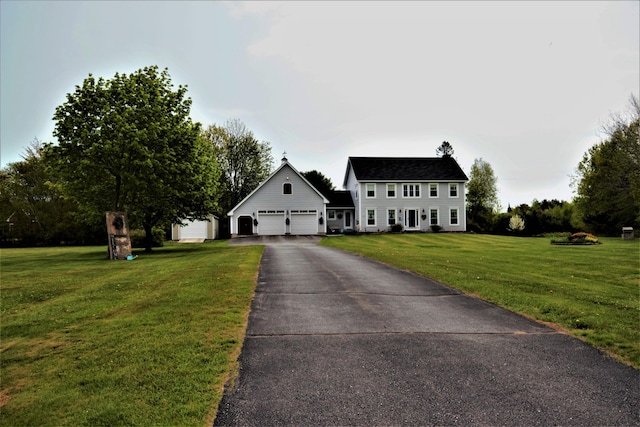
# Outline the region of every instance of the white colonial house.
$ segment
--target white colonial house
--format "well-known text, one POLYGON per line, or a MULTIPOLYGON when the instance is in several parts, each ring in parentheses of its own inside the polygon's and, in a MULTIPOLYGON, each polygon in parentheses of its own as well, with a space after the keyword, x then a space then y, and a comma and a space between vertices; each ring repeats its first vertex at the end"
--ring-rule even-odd
POLYGON ((372 157, 349 157, 342 191, 333 191, 329 194, 323 195, 298 172, 284 157, 280 166, 250 194, 228 213, 232 238, 242 235, 322 235, 327 233, 376 232, 390 231, 393 224, 400 224, 405 231, 430 231, 435 225, 444 231, 466 231, 465 185, 469 180, 456 161, 450 157, 426 158, 372 157))
POLYGON ((231 237, 236 237, 240 235, 316 235, 326 233, 326 206, 330 201, 324 196, 299 173, 284 157, 280 166, 263 182, 251 193, 228 213, 231 237))
POLYGON ((393 224, 402 224, 405 231, 428 231, 433 226, 438 226, 445 231, 466 231, 466 223, 465 186, 469 179, 452 157, 424 158, 367 157, 349 157, 344 180, 344 189, 350 192, 354 206, 355 227, 361 232, 371 232, 388 231, 393 224))

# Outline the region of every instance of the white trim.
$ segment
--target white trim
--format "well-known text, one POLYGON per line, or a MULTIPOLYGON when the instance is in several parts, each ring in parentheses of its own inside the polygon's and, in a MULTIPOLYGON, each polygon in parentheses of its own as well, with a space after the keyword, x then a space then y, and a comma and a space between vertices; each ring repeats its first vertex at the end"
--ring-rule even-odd
POLYGON ((386 208, 386 218, 385 220, 387 224, 385 225, 390 226, 391 226, 397 223, 398 223, 398 209, 396 208, 388 208, 390 207, 386 208), (394 222, 390 224, 389 221, 389 212, 393 212, 394 218, 394 222))
POLYGON ((429 215, 428 220, 429 222, 429 226, 434 225, 439 225, 440 223, 440 221, 439 208, 429 208, 429 215), (431 215, 432 211, 435 211, 436 213, 436 223, 434 224, 431 223, 431 215))
POLYGON ((385 188, 385 190, 386 198, 390 199, 394 199, 397 198, 397 183, 386 183, 385 188), (393 196, 389 196, 389 186, 393 186, 393 190, 394 194, 393 196))
POLYGON ((372 183, 368 182, 370 183, 364 183, 365 187, 365 197, 368 199, 375 199, 377 194, 377 185, 376 183, 372 183), (369 186, 372 185, 373 187, 373 195, 371 196, 369 196, 369 186))
POLYGON ((419 183, 403 183, 402 186, 402 198, 405 199, 418 199, 422 198, 422 191, 421 184, 419 183), (405 186, 407 191, 407 195, 405 195, 405 186), (414 195, 409 195, 413 192, 414 195))
POLYGON ((329 203, 329 200, 312 185, 311 185, 307 179, 290 164, 287 162, 283 162, 270 176, 261 183, 248 195, 241 201, 227 214, 229 217, 233 217, 236 211, 268 182, 285 166, 289 166, 292 170, 295 173, 312 189, 321 197, 325 205, 329 203))
POLYGON ((291 182, 283 182, 282 185, 282 195, 293 195, 293 186, 291 182), (291 191, 288 193, 285 192, 285 186, 288 185, 289 185, 291 191))
POLYGON ((449 207, 449 219, 448 219, 450 227, 451 226, 461 226, 460 209, 459 207, 449 207), (457 211, 456 212, 457 223, 453 224, 451 220, 453 211, 457 211))
POLYGON ((365 208, 365 218, 366 222, 365 226, 368 227, 376 227, 377 225, 377 209, 374 207, 369 207, 365 208), (369 211, 373 211, 374 215, 373 218, 374 222, 373 224, 369 224, 369 211))
POLYGON ((420 214, 421 216, 420 208, 416 207, 410 207, 404 209, 404 225, 405 229, 410 230, 419 230, 421 226, 420 219, 421 221, 420 214), (416 214, 415 219, 415 224, 413 227, 409 227, 409 217, 408 212, 413 210, 416 214))
POLYGON ((455 182, 451 182, 449 183, 448 184, 448 197, 451 198, 459 198, 460 194, 459 188, 459 183, 455 182), (454 196, 451 195, 451 189, 455 184, 456 191, 456 195, 454 196))
POLYGON ((428 185, 428 197, 431 198, 438 198, 440 193, 439 188, 439 183, 435 182, 429 182, 428 185), (434 185, 435 185, 436 190, 436 194, 434 197, 431 193, 431 186, 434 185))

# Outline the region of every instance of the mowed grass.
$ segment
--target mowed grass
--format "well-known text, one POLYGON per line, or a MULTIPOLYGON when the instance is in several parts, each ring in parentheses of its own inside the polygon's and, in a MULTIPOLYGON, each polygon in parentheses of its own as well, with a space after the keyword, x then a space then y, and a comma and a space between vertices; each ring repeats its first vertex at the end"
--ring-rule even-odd
POLYGON ((443 233, 439 234, 397 234, 349 236, 323 239, 322 244, 354 252, 431 278, 532 318, 557 325, 571 334, 615 356, 638 369, 640 368, 640 240, 623 241, 619 238, 603 238, 603 245, 585 246, 556 246, 550 244, 550 239, 443 233))
POLYGON ((0 292, 0 354, 1 360, 0 425, 74 426, 155 425, 211 425, 226 381, 235 366, 242 343, 263 247, 229 246, 223 241, 198 245, 169 244, 133 261, 108 261, 105 247, 1 249, 0 292))

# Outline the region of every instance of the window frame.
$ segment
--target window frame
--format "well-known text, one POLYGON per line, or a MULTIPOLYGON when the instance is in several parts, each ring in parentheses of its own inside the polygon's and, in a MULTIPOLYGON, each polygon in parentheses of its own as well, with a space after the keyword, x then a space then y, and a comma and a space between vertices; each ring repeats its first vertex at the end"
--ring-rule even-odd
POLYGON ((293 188, 292 183, 288 182, 284 182, 282 186, 282 194, 285 195, 293 195, 292 186, 293 188), (286 188, 289 188, 289 192, 286 191, 286 188))
POLYGON ((459 198, 459 193, 460 195, 459 188, 459 183, 449 183, 449 198, 459 198), (453 187, 454 189, 455 187, 455 195, 451 195, 453 187))
POLYGON ((396 208, 387 208, 387 226, 391 226, 398 223, 398 219, 397 210, 396 208), (393 218, 393 222, 391 222, 391 215, 393 218))
POLYGON ((365 209, 366 217, 366 226, 369 227, 373 227, 377 226, 377 212, 376 208, 367 208, 365 209), (370 218, 369 212, 373 212, 373 218, 370 218), (374 221, 372 222, 374 223, 370 223, 370 220, 374 221))
POLYGON ((421 199, 421 183, 402 183, 402 199, 421 199))
POLYGON ((428 189, 429 194, 429 198, 438 198, 439 196, 439 183, 429 183, 428 185, 429 187, 429 191, 428 189), (432 194, 433 186, 435 186, 435 195, 432 194))
POLYGON ((374 199, 376 198, 376 194, 377 186, 375 183, 365 183, 365 190, 366 198, 369 199, 374 199), (368 194, 370 193, 369 186, 373 186, 372 195, 368 194))
POLYGON ((458 226, 460 225, 460 221, 459 208, 457 207, 452 207, 450 208, 449 209, 449 225, 452 226, 458 226), (451 220, 453 220, 453 215, 454 211, 456 219, 455 223, 451 220))
POLYGON ((386 186, 386 197, 389 198, 397 198, 397 184, 395 183, 387 183, 386 186), (390 187, 393 187, 393 195, 389 195, 390 191, 390 187))
POLYGON ((439 219, 439 209, 437 208, 430 208, 429 211, 429 224, 432 225, 439 225, 440 220, 439 219), (436 222, 434 224, 433 219, 433 214, 435 211, 435 218, 436 222))

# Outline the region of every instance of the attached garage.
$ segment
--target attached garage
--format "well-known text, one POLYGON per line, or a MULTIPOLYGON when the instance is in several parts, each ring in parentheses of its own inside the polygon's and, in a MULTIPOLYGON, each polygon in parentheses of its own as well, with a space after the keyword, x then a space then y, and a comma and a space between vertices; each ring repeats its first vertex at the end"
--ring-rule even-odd
POLYGON ((317 210, 291 210, 291 234, 296 235, 313 235, 318 234, 318 227, 317 210))
POLYGON ((302 175, 288 163, 285 156, 280 167, 232 209, 228 213, 230 224, 231 237, 250 235, 275 236, 292 235, 313 235, 324 234, 326 230, 324 220, 326 216, 326 204, 330 202, 302 175))
POLYGON ((268 211, 259 211, 258 218, 258 227, 257 225, 258 234, 263 235, 281 235, 285 233, 285 216, 284 211, 266 212, 268 211))

